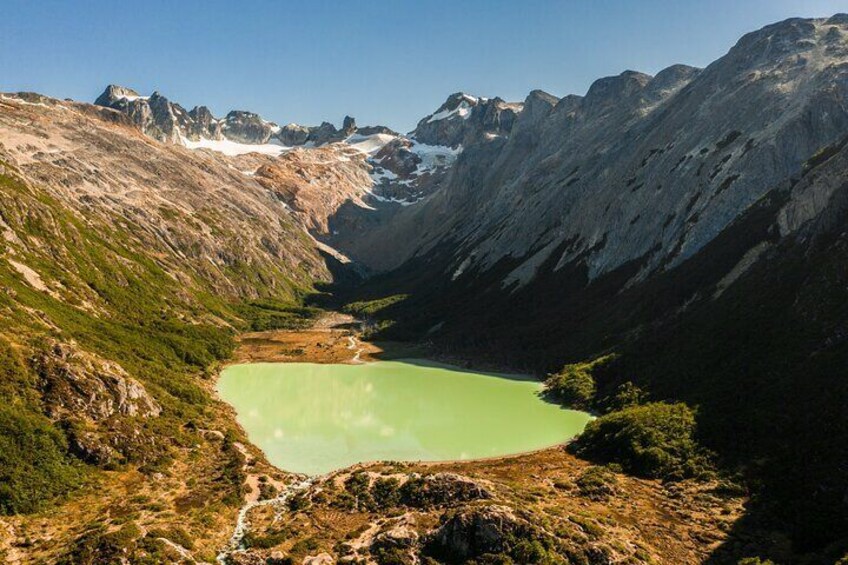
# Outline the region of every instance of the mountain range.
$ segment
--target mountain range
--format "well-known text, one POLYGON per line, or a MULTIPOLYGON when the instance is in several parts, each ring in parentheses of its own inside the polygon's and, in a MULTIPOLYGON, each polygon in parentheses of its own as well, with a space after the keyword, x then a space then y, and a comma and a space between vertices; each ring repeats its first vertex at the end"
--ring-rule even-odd
MULTIPOLYGON (((240 460, 234 441, 217 442, 200 431, 213 427, 238 435, 230 414, 213 410, 207 372, 229 356, 236 332, 294 323, 306 308, 399 297, 368 319, 374 339, 425 342, 441 354, 538 374, 610 355, 614 359, 597 377, 598 395, 611 395, 622 383, 633 382, 655 399, 697 406, 699 439, 727 473, 741 476, 750 496, 745 516, 711 554, 712 563, 734 562, 752 548, 780 562, 834 562, 848 551, 848 134, 848 15, 786 20, 744 35, 725 55, 703 69, 674 64, 652 76, 631 70, 595 81, 584 95, 557 96, 535 89, 520 103, 456 92, 405 135, 381 125, 361 127, 349 115, 337 126, 280 125, 242 109, 217 119, 205 105, 188 110, 157 92, 147 95, 112 84, 92 103, 55 100, 32 92, 0 95, 0 266, 1 354, 10 360, 9 408, 0 413, 0 427, 46 438, 41 460, 9 459, 6 483, 40 494, 0 494, 0 508, 14 514, 37 511, 56 497, 72 496, 47 522, 61 544, 39 546, 40 557, 49 561, 92 533, 69 518, 84 500, 86 521, 118 502, 132 473, 159 474, 175 499, 191 498, 166 462, 183 459, 196 441, 196 490, 210 499, 190 519, 210 547, 224 543, 231 461, 240 460), (99 470, 111 493, 95 504, 75 471, 64 472, 67 457, 99 470), (162 446, 164 434, 180 438, 162 446)), ((10 527, 29 533, 36 526, 19 517, 10 527)))

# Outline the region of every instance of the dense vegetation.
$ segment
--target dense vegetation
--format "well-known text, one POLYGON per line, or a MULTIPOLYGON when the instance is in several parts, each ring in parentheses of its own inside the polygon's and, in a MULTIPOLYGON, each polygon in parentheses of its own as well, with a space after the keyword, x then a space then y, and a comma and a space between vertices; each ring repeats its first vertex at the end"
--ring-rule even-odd
POLYGON ((695 440, 696 424, 694 412, 683 403, 672 404, 660 402, 632 406, 608 413, 589 423, 583 433, 574 444, 576 454, 595 460, 618 463, 628 472, 650 478, 682 478, 703 475, 708 468, 707 458, 695 440))
POLYGON ((612 360, 615 356, 607 355, 590 362, 571 364, 566 365, 562 370, 549 376, 545 382, 546 393, 561 403, 576 409, 589 409, 594 401, 596 392, 596 384, 593 372, 612 360))
MULTIPOLYGON (((192 495, 180 501, 185 523, 201 529, 213 527, 215 513, 242 504, 243 459, 233 444, 235 430, 224 429, 227 437, 220 447, 209 445, 199 430, 217 420, 206 382, 219 362, 231 355, 237 330, 297 327, 316 312, 298 305, 305 290, 293 282, 266 277, 253 288, 264 298, 247 301, 210 289, 206 282, 184 271, 179 280, 168 271, 175 269, 138 244, 130 226, 81 219, 49 195, 22 182, 11 167, 0 164, 0 226, 8 231, 0 241, 0 405, 0 514, 36 512, 80 486, 98 481, 98 467, 115 470, 135 468, 147 474, 166 472, 177 457, 191 456, 200 463, 199 445, 214 458, 202 462, 211 466, 203 476, 184 478, 192 483, 192 495), (162 409, 156 418, 113 417, 96 421, 83 412, 54 420, 48 419, 42 397, 44 382, 54 375, 38 373, 50 368, 35 361, 50 353, 54 343, 66 344, 67 349, 117 363, 151 395, 162 409), (82 460, 77 438, 103 443, 110 455, 102 462, 82 460), (10 260, 26 265, 42 276, 46 290, 26 279, 10 260)), ((152 555, 155 548, 124 531, 116 532, 107 524, 80 539, 71 562, 87 562, 90 556, 105 557, 114 548, 131 543, 143 555, 152 555)))
MULTIPOLYGON (((705 450, 698 445, 696 438, 697 427, 695 411, 683 403, 647 402, 647 396, 640 388, 629 381, 622 384, 610 395, 601 399, 596 398, 596 375, 616 359, 615 355, 606 355, 589 362, 566 365, 562 370, 549 376, 545 383, 547 395, 568 407, 603 412, 601 416, 591 422, 570 448, 580 456, 605 463, 614 463, 633 474, 649 478, 678 479, 701 476, 709 473, 711 467, 705 450)), ((601 474, 597 470, 595 479, 601 474)))
POLYGON ((52 426, 51 422, 35 410, 14 406, 2 405, 0 409, 0 513, 7 514, 32 512, 41 509, 46 502, 59 495, 65 494, 79 484, 82 474, 80 467, 67 453, 67 442, 61 431, 52 426))

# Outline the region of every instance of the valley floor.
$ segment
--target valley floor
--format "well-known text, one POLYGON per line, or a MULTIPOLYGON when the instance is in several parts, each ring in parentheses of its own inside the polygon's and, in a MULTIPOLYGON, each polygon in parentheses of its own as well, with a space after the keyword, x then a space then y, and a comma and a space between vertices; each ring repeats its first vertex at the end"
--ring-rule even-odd
MULTIPOLYGON (((297 485, 292 492, 282 485, 280 472, 269 477, 264 457, 255 451, 244 463, 251 492, 247 494, 244 527, 226 557, 236 563, 292 562, 297 563, 365 562, 376 563, 412 563, 430 560, 461 562, 487 553, 510 558, 510 540, 516 535, 537 541, 539 548, 553 558, 582 558, 588 563, 624 562, 701 563, 722 543, 743 511, 745 499, 724 493, 717 482, 684 482, 668 484, 601 470, 557 447, 532 453, 488 460, 438 463, 382 463, 362 465, 321 476, 304 485, 295 477, 282 481, 297 485), (487 540, 478 539, 477 529, 489 527, 492 533, 487 540)), ((359 325, 351 316, 327 314, 306 330, 250 333, 242 336, 232 362, 295 362, 350 363, 422 355, 422 349, 402 344, 376 344, 360 340, 359 325)))
MULTIPOLYGON (((243 564, 288 563, 319 565, 337 562, 391 564, 449 562, 510 563, 546 562, 695 564, 705 562, 727 539, 748 502, 717 481, 665 483, 635 478, 576 458, 561 446, 521 455, 487 460, 434 463, 378 463, 354 466, 303 482, 305 477, 274 468, 238 427, 232 407, 216 400, 200 425, 192 428, 168 465, 156 471, 119 468, 94 474, 87 485, 64 501, 38 513, 0 518, 0 558, 9 563, 111 563, 114 556, 128 563, 225 562, 243 564), (236 500, 220 500, 220 491, 231 491, 236 500)), ((243 334, 229 362, 296 362, 347 363, 427 355, 422 347, 364 342, 355 318, 329 313, 308 329, 243 334)), ((201 382, 214 398, 214 377, 201 382)))

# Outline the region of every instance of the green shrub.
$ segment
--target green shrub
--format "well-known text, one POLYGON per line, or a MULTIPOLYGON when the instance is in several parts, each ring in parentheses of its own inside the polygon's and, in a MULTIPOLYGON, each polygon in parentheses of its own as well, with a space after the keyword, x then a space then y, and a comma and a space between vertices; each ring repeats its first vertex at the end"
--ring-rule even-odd
POLYGON ((539 540, 531 540, 523 539, 517 541, 510 552, 516 563, 527 564, 545 564, 553 562, 548 551, 539 540))
POLYGON ((342 309, 345 313, 360 317, 369 317, 374 315, 383 310, 408 298, 407 294, 398 294, 377 299, 353 302, 346 305, 342 309))
POLYGON ((382 477, 375 480, 372 489, 372 496, 377 506, 381 508, 388 508, 396 506, 400 503, 400 483, 398 479, 393 477, 385 478, 382 477))
POLYGON ((632 382, 628 381, 620 385, 616 390, 605 402, 605 411, 610 412, 646 403, 647 397, 647 393, 632 382))
POLYGON ((589 362, 579 363, 566 365, 562 370, 549 376, 545 383, 547 393, 561 403, 567 406, 580 409, 586 409, 590 407, 596 394, 596 386, 593 371, 612 360, 615 356, 607 355, 589 362))
POLYGON ((354 508, 361 511, 365 511, 373 509, 375 505, 370 489, 370 477, 366 472, 358 471, 349 476, 345 481, 344 485, 346 492, 354 498, 354 508))
POLYGON ((618 481, 615 475, 610 469, 600 466, 592 466, 582 473, 576 482, 580 495, 595 501, 600 501, 605 500, 615 494, 616 486, 618 481))
POLYGON ((308 496, 304 493, 296 493, 288 499, 287 503, 288 507, 291 512, 298 512, 307 509, 311 505, 311 501, 308 496))
POLYGON ((17 406, 0 404, 0 513, 7 514, 32 512, 42 508, 45 503, 55 497, 66 493, 79 484, 82 470, 67 455, 66 438, 44 416, 17 406))
MULTIPOLYGON (((109 532, 102 525, 91 529, 78 538, 70 552, 57 562, 61 565, 94 564, 109 564, 123 562, 134 556, 140 538, 142 533, 139 527, 134 523, 130 522, 119 529, 109 532)), ((137 562, 136 558, 131 561, 137 562)))
POLYGON ((244 547, 259 549, 266 549, 274 547, 284 542, 291 536, 291 532, 285 528, 277 531, 267 532, 264 535, 251 532, 246 533, 243 539, 244 547))
POLYGON ((670 479, 697 476, 708 470, 707 458, 695 439, 696 423, 694 411, 683 403, 669 404, 662 401, 628 408, 607 414, 589 423, 584 431, 572 446, 577 454, 595 460, 620 463, 626 471, 645 477, 670 479))
POLYGON ((178 526, 167 528, 154 528, 148 531, 147 537, 154 538, 165 538, 189 550, 194 549, 194 541, 190 534, 184 529, 178 526))

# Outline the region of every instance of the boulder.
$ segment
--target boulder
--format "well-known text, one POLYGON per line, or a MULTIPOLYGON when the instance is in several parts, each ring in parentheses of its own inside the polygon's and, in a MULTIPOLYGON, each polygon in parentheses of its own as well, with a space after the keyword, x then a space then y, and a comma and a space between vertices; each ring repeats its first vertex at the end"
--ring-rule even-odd
POLYGON ((401 487, 401 497, 403 502, 409 506, 423 508, 434 506, 447 505, 494 498, 492 494, 483 484, 467 477, 452 473, 437 473, 432 475, 422 476, 414 476, 401 487))
POLYGON ((427 545, 427 552, 454 561, 464 561, 488 553, 501 553, 507 551, 510 540, 531 533, 534 529, 528 522, 516 516, 512 509, 504 506, 487 506, 480 508, 470 508, 445 516, 443 524, 431 535, 427 545))

